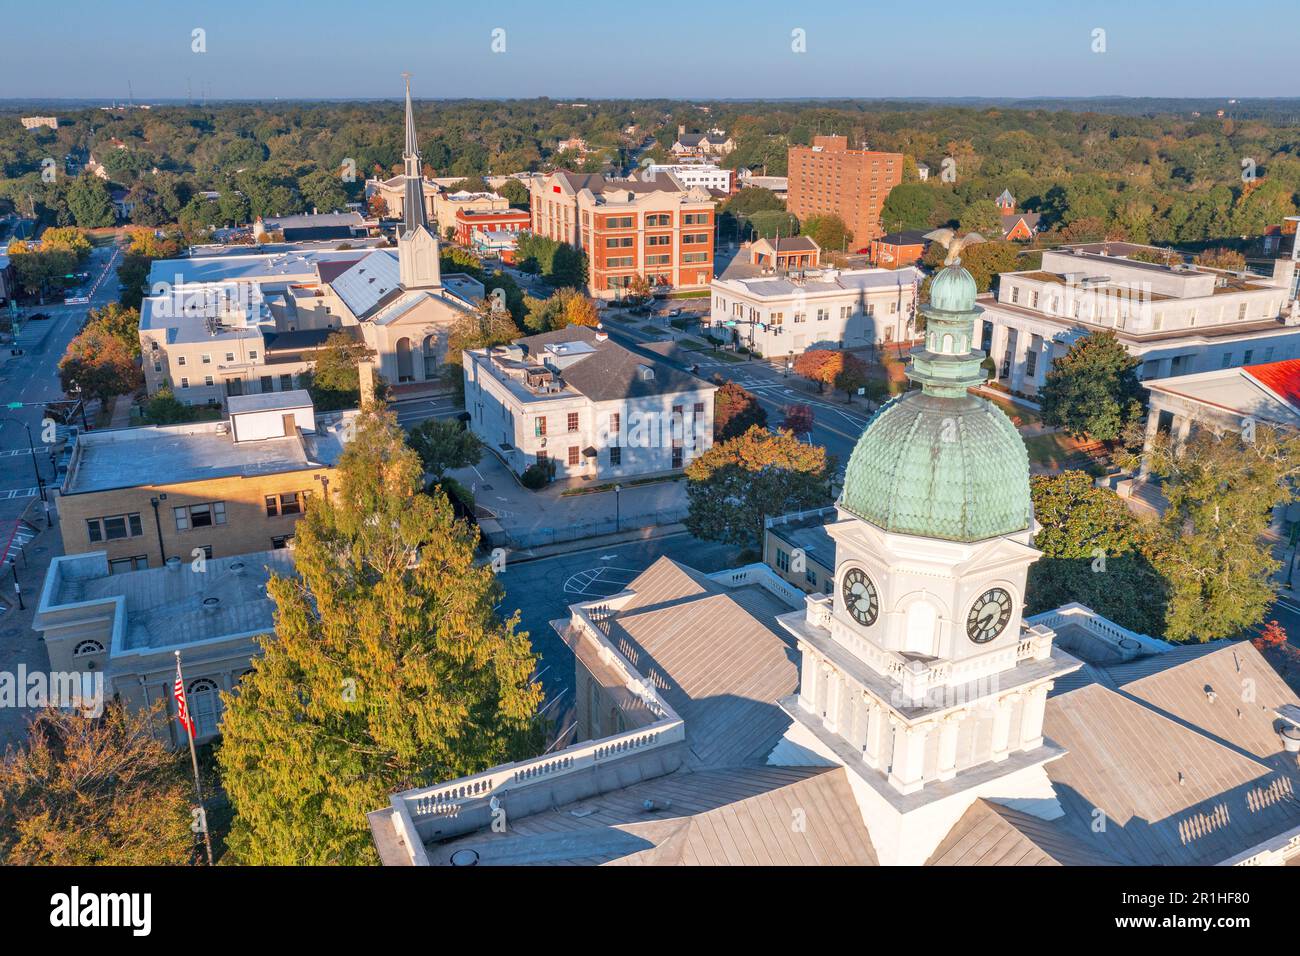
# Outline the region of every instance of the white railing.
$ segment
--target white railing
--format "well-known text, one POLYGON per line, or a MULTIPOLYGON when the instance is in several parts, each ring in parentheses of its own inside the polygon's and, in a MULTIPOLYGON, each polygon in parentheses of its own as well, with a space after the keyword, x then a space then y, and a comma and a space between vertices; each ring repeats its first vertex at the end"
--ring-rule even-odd
POLYGON ((819 594, 810 594, 805 596, 806 620, 809 625, 828 630, 832 621, 833 601, 831 597, 819 594))
POLYGON ((404 811, 413 823, 431 817, 456 817, 465 804, 538 782, 573 773, 633 754, 686 740, 684 721, 674 716, 639 729, 610 737, 576 744, 554 754, 498 766, 482 773, 433 786, 406 791, 393 796, 392 803, 404 811))
POLYGON ((802 605, 806 597, 806 593, 780 577, 766 564, 760 562, 750 564, 739 568, 721 571, 709 575, 710 579, 732 588, 758 584, 794 609, 802 605))
POLYGON ((1084 605, 1074 602, 1053 610, 1026 618, 1026 624, 1039 625, 1055 630, 1069 623, 1077 624, 1096 636, 1113 644, 1118 648, 1130 649, 1124 642, 1133 642, 1149 653, 1163 653, 1173 648, 1172 644, 1123 627, 1098 614, 1084 605))

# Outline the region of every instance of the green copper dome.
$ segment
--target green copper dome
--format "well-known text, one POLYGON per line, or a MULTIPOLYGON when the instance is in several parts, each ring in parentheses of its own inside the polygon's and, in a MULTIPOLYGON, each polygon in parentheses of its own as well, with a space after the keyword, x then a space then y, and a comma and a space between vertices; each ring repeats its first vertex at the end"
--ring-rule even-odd
POLYGON ((967 313, 975 308, 977 289, 974 279, 967 270, 954 265, 944 268, 932 281, 930 289, 930 308, 955 313, 967 313))
POLYGON ((931 284, 931 303, 923 309, 927 320, 925 346, 914 350, 908 377, 922 386, 883 405, 869 422, 850 456, 840 501, 842 508, 888 531, 957 541, 976 541, 1026 530, 1032 519, 1027 450, 1009 417, 987 400, 970 394, 968 388, 983 383, 983 352, 972 349, 974 322, 982 311, 975 303, 976 287, 971 275, 956 263, 943 269, 931 284))

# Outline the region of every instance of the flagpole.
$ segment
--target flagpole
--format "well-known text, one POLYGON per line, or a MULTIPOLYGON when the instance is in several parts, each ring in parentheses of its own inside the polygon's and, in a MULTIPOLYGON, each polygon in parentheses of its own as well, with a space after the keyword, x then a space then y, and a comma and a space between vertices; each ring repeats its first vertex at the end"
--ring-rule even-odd
MULTIPOLYGON (((188 714, 188 703, 186 703, 188 726, 184 725, 191 755, 195 789, 200 811, 200 817, 208 865, 213 866, 214 862, 204 801, 198 765, 193 730, 193 717, 188 714)), ((181 659, 180 650, 175 650, 178 682, 182 680, 181 671, 181 659)))

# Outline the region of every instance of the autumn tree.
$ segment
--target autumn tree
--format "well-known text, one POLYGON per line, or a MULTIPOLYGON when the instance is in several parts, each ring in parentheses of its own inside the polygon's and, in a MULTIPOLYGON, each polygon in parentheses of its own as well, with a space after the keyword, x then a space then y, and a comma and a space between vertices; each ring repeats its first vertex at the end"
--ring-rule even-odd
POLYGON ((1244 271, 1246 267, 1245 256, 1240 252, 1222 247, 1215 247, 1203 251, 1195 255, 1194 260, 1195 264, 1209 268, 1233 271, 1244 271))
POLYGON ((735 382, 726 381, 721 383, 715 394, 714 435, 715 442, 721 442, 741 435, 753 427, 766 428, 767 415, 755 395, 735 382))
POLYGON ((810 217, 803 222, 800 228, 800 234, 813 239, 823 251, 847 250, 854 239, 853 234, 840 216, 832 214, 810 217))
POLYGON ((595 301, 575 288, 561 288, 546 299, 539 299, 529 296, 523 297, 527 312, 523 322, 528 328, 536 332, 554 331, 572 325, 595 326, 600 321, 595 301))
POLYGON ((237 814, 227 843, 238 861, 248 864, 355 864, 376 862, 365 814, 386 805, 392 792, 467 775, 536 753, 541 741, 537 710, 544 693, 531 676, 537 663, 525 633, 517 632, 518 612, 503 623, 494 610, 504 594, 491 569, 474 563, 477 530, 456 518, 445 496, 423 494, 422 464, 407 445, 393 415, 371 406, 362 415, 340 461, 330 497, 313 502, 295 527, 295 575, 271 578, 267 590, 276 604, 274 633, 261 638, 262 655, 236 691, 224 695, 223 740, 218 756, 224 786, 237 814))
POLYGON ((89 398, 96 398, 105 403, 114 396, 131 394, 143 385, 143 377, 138 360, 139 346, 137 341, 134 350, 105 323, 91 323, 70 342, 58 367, 61 385, 66 395, 81 391, 89 398))
POLYGON ((102 715, 90 719, 73 710, 49 709, 39 712, 29 725, 24 745, 8 748, 0 765, 0 865, 112 866, 179 865, 191 862, 195 850, 187 760, 155 734, 159 721, 164 719, 161 702, 151 710, 139 710, 115 700, 106 702, 102 715))
POLYGON ((773 433, 755 425, 738 437, 717 443, 686 466, 688 513, 684 523, 688 531, 697 537, 755 549, 761 548, 765 517, 822 506, 829 500, 829 475, 832 465, 823 447, 800 442, 793 433, 783 430, 773 433))
POLYGON ((1112 441, 1120 437, 1128 425, 1142 415, 1142 389, 1137 373, 1139 362, 1118 339, 1113 329, 1086 334, 1072 344, 1065 355, 1055 360, 1039 393, 1044 423, 1060 427, 1076 438, 1086 437, 1099 441, 1112 441))
POLYGON ((780 428, 791 432, 797 437, 804 437, 812 431, 814 424, 814 411, 810 405, 799 403, 784 406, 783 419, 780 428))
POLYGON ((831 383, 832 379, 827 377, 825 371, 831 361, 837 353, 831 350, 823 349, 813 349, 802 352, 794 358, 793 369, 797 374, 817 383, 819 393, 824 392, 825 386, 831 383))

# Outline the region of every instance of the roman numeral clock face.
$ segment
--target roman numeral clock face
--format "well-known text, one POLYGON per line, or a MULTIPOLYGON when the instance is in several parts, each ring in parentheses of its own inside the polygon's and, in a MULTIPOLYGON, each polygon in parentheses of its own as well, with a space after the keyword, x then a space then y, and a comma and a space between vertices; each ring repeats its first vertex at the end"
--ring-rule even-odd
POLYGON ((983 593, 973 604, 968 614, 966 627, 969 639, 978 644, 987 643, 1000 635, 1010 621, 1013 605, 1012 597, 1005 589, 993 588, 983 593))
POLYGON ((846 609, 859 624, 869 627, 877 619, 879 607, 878 595, 875 585, 861 568, 850 568, 843 577, 841 587, 846 609))

